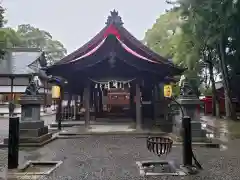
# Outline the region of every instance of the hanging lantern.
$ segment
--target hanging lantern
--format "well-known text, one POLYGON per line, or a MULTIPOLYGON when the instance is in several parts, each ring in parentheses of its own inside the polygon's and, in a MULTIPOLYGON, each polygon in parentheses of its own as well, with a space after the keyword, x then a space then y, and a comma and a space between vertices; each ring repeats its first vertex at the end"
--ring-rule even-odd
POLYGON ((164 97, 170 98, 171 96, 172 98, 172 86, 170 85, 164 85, 164 97))
POLYGON ((60 97, 60 87, 58 86, 52 86, 52 98, 55 99, 59 99, 60 97))

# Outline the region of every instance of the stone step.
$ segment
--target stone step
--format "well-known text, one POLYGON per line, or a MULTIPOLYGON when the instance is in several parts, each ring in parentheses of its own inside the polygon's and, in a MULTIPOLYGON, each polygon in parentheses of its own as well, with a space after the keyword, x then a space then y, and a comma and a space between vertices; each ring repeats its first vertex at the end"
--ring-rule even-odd
POLYGON ((19 133, 20 137, 39 137, 43 135, 48 133, 48 128, 49 127, 45 126, 44 127, 36 129, 20 129, 19 133))
MULTIPOLYGON (((21 138, 21 136, 19 140, 20 142, 19 141, 20 145, 22 143, 40 143, 52 138, 52 133, 48 133, 39 137, 25 137, 21 138)), ((7 138, 5 139, 4 140, 4 144, 8 144, 8 138, 7 138)))
POLYGON ((38 121, 21 121, 19 124, 19 128, 22 129, 36 129, 44 127, 44 121, 40 120, 38 121))

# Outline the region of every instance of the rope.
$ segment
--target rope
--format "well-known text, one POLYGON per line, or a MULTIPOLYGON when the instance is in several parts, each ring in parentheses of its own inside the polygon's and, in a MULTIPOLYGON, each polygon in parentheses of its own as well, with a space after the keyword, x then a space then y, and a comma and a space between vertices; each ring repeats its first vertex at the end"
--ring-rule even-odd
MULTIPOLYGON (((104 83, 109 82, 111 81, 105 80, 100 81, 102 80, 95 80, 90 78, 88 79, 95 83, 102 84, 106 84, 104 83)), ((121 80, 123 81, 114 80, 112 81, 120 82, 126 84, 131 82, 135 80, 137 78, 135 78, 128 80, 125 81, 121 80)))

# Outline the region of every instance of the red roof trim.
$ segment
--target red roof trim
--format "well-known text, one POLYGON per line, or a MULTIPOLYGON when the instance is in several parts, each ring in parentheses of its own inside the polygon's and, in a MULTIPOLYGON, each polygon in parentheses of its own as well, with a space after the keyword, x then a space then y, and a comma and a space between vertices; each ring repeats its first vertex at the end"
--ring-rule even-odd
POLYGON ((157 64, 161 64, 161 62, 158 62, 147 58, 139 54, 130 48, 119 39, 117 38, 123 48, 129 53, 139 58, 150 62, 153 63, 157 64))
POLYGON ((97 43, 102 41, 104 39, 103 35, 107 28, 108 28, 107 26, 105 27, 94 37, 89 41, 79 48, 66 56, 59 61, 54 64, 57 65, 58 65, 67 63, 74 59, 78 58, 79 56, 79 54, 86 54, 83 52, 86 52, 90 50, 88 49, 92 49, 97 43))
POLYGON ((105 30, 103 37, 105 38, 109 35, 111 34, 115 36, 119 39, 121 39, 120 33, 119 32, 116 27, 112 24, 105 30))
POLYGON ((70 63, 73 62, 75 62, 82 59, 87 57, 91 55, 97 51, 104 43, 106 39, 105 37, 98 45, 88 52, 80 57, 77 58, 70 61, 70 63))
POLYGON ((119 43, 121 44, 122 48, 126 50, 126 51, 134 56, 135 56, 140 59, 142 59, 148 61, 152 63, 159 64, 161 64, 161 62, 158 62, 150 59, 139 54, 130 48, 125 44, 117 37, 119 37, 117 33, 118 33, 118 32, 114 26, 110 26, 110 28, 106 30, 105 34, 104 35, 104 39, 95 47, 91 50, 89 51, 85 54, 80 57, 77 58, 70 61, 69 63, 75 62, 82 59, 87 57, 95 53, 104 43, 108 35, 109 36, 111 34, 115 36, 119 43))
POLYGON ((118 29, 121 34, 124 34, 124 39, 125 39, 135 46, 140 50, 149 56, 152 57, 155 62, 160 62, 160 63, 169 65, 175 67, 174 64, 167 59, 161 56, 155 52, 150 49, 150 48, 143 44, 127 30, 122 26, 121 25, 118 29))

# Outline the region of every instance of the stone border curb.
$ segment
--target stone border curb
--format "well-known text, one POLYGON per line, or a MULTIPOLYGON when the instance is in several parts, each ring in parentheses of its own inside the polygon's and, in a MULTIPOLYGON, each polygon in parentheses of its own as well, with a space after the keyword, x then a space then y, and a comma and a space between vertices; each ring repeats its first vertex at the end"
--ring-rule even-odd
POLYGON ((16 169, 20 171, 25 169, 29 167, 32 164, 48 164, 46 163, 51 164, 49 163, 55 164, 55 166, 47 171, 37 172, 10 172, 7 174, 11 176, 12 175, 23 176, 23 177, 27 175, 48 175, 50 174, 56 169, 64 162, 62 161, 33 161, 29 160, 31 161, 27 161, 23 167, 22 169, 16 169))
MULTIPOLYGON (((53 134, 52 138, 40 143, 20 143, 19 147, 41 147, 47 144, 48 144, 53 141, 57 139, 58 139, 56 134, 53 134)), ((8 144, 5 144, 1 143, 0 145, 0 149, 8 148, 8 144)))
MULTIPOLYGON (((73 134, 71 135, 62 135, 58 134, 57 137, 57 139, 75 139, 86 138, 94 136, 109 136, 113 135, 122 136, 131 136, 135 135, 135 138, 146 138, 150 135, 146 134, 92 134, 76 135, 78 134, 74 135, 73 134)), ((220 143, 202 142, 192 142, 193 147, 194 146, 201 147, 211 148, 215 148, 219 149, 221 144, 220 143)), ((174 141, 173 145, 176 146, 180 146, 184 143, 181 142, 178 142, 174 141)), ((164 136, 163 134, 162 136, 164 136)))
MULTIPOLYGON (((41 117, 45 117, 55 115, 57 113, 49 113, 51 114, 46 114, 39 116, 41 117)), ((3 117, 0 117, 0 121, 3 120, 9 119, 9 116, 5 117, 7 116, 3 117)))

